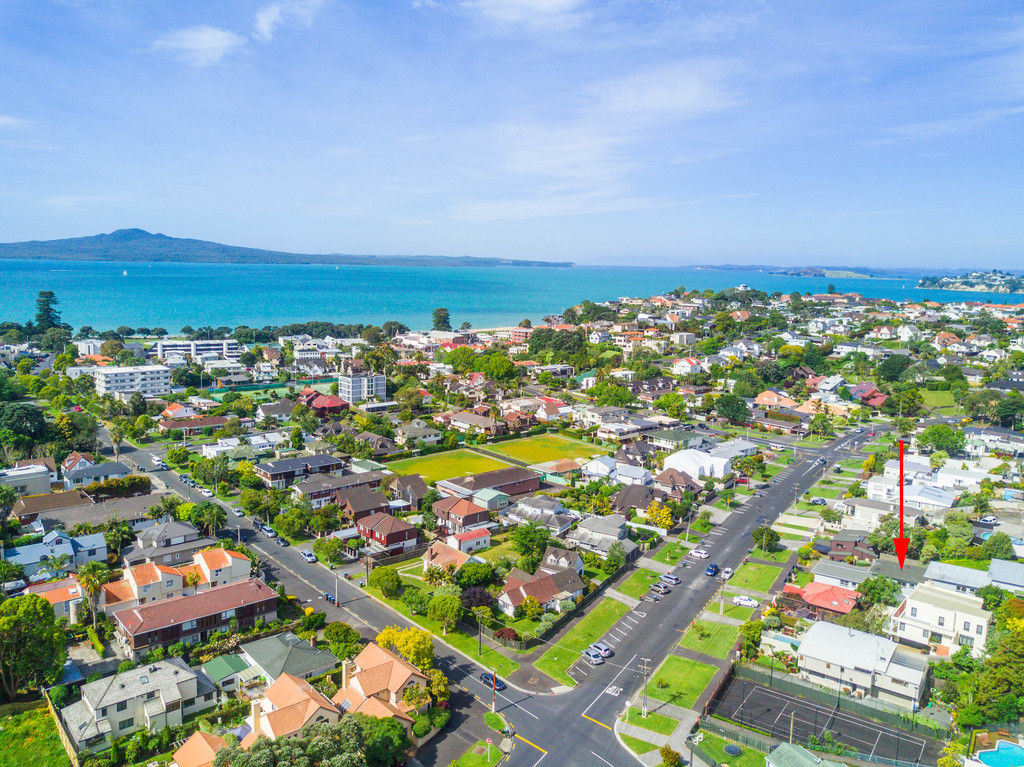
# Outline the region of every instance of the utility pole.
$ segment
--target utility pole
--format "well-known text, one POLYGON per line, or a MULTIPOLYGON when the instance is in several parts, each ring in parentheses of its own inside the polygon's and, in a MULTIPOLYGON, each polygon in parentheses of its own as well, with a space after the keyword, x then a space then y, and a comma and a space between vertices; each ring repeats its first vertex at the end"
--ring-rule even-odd
POLYGON ((643 676, 643 700, 642 717, 646 719, 648 712, 648 697, 647 688, 650 672, 650 658, 641 658, 641 669, 643 676))

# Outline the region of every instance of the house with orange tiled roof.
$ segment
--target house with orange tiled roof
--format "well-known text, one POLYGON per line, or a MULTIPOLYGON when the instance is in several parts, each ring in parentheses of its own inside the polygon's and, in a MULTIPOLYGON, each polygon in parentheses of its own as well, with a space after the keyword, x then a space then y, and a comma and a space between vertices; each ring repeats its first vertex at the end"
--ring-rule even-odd
POLYGON ((761 392, 754 398, 754 402, 757 406, 767 410, 777 410, 781 408, 796 408, 797 402, 791 398, 782 390, 769 388, 761 392))
POLYGON ((344 714, 360 713, 381 718, 395 718, 409 731, 412 725, 414 716, 426 708, 427 702, 418 708, 404 702, 405 689, 417 686, 425 689, 428 685, 428 679, 419 669, 395 653, 374 643, 369 643, 352 661, 343 661, 341 687, 331 699, 344 714))
POLYGON ((67 619, 69 624, 77 623, 79 616, 80 606, 85 598, 84 594, 76 579, 72 576, 60 580, 30 585, 25 589, 25 593, 34 593, 46 599, 54 608, 55 617, 67 619))
POLYGON ((186 742, 174 752, 170 767, 213 767, 217 752, 227 747, 228 743, 223 737, 197 730, 186 742))
POLYGON ((958 343, 961 339, 953 333, 946 331, 940 331, 932 340, 931 345, 936 349, 941 351, 955 343, 958 343))
POLYGON ((145 562, 125 568, 122 579, 105 584, 100 593, 100 606, 108 615, 115 611, 174 597, 186 596, 218 586, 249 579, 251 570, 251 561, 243 554, 222 548, 215 548, 196 552, 191 563, 176 567, 149 562, 145 562))
POLYGON ((305 680, 289 674, 281 674, 265 691, 262 698, 252 700, 250 713, 246 720, 251 730, 240 743, 242 748, 247 749, 262 737, 274 740, 299 734, 306 725, 317 723, 335 724, 342 715, 332 702, 305 680))
POLYGON ((161 413, 162 418, 167 419, 189 419, 198 417, 198 411, 190 405, 173 402, 166 406, 161 413))
POLYGON ((471 559, 469 555, 439 540, 434 540, 421 557, 424 572, 431 567, 438 567, 443 570, 452 565, 455 572, 471 559))

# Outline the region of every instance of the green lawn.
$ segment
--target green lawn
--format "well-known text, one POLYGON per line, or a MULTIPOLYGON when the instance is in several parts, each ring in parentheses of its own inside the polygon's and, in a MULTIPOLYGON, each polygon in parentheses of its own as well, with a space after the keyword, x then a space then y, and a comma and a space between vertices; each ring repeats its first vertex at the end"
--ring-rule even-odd
POLYGON ((495 544, 492 537, 492 546, 485 550, 476 552, 473 554, 493 564, 497 563, 502 558, 507 558, 514 562, 518 560, 519 554, 515 552, 510 541, 506 539, 495 544))
POLYGON ((580 652, 592 643, 600 639, 629 609, 626 605, 614 599, 606 597, 599 603, 563 637, 534 663, 534 667, 568 686, 575 686, 575 681, 566 674, 567 670, 580 656, 580 652))
POLYGON ((750 589, 755 591, 768 592, 780 572, 781 568, 771 565, 748 562, 740 567, 733 576, 729 583, 734 587, 750 589))
POLYGON ((822 497, 830 499, 835 499, 846 493, 846 487, 829 487, 818 484, 809 489, 811 497, 822 497))
POLYGON ((704 730, 702 742, 698 745, 710 756, 720 763, 733 767, 762 767, 765 763, 765 754, 741 744, 742 754, 737 757, 728 755, 724 750, 725 745, 732 742, 704 730))
POLYGON ((493 767, 499 763, 503 758, 503 754, 499 748, 495 745, 488 747, 486 741, 481 740, 469 748, 462 757, 452 763, 451 767, 493 767), (490 752, 490 759, 488 759, 488 752, 490 752))
POLYGON ((781 538, 786 540, 803 541, 808 536, 783 531, 779 531, 781 538))
POLYGON ((617 590, 628 596, 638 599, 642 597, 649 589, 651 585, 659 579, 660 574, 650 570, 641 568, 636 571, 627 579, 617 587, 617 590))
POLYGON ((735 594, 726 592, 724 595, 724 609, 720 612, 720 604, 717 600, 709 603, 705 611, 717 615, 721 615, 745 621, 749 619, 754 613, 754 608, 750 608, 735 604, 731 601, 735 594))
POLYGON ((853 471, 859 474, 862 469, 863 461, 856 459, 845 459, 838 462, 840 466, 853 471))
POLYGON ((504 720, 499 714, 488 711, 484 713, 484 722, 489 727, 500 733, 504 731, 506 725, 504 720))
POLYGON ((706 621, 696 621, 679 643, 681 647, 723 659, 727 658, 735 643, 738 633, 737 627, 733 625, 706 621))
POLYGON ((599 584, 608 578, 608 574, 604 570, 592 568, 588 566, 585 566, 584 571, 584 576, 599 584))
POLYGON ((792 552, 788 549, 766 550, 757 547, 751 552, 750 557, 780 563, 785 563, 789 558, 792 552))
POLYGON ((431 482, 497 469, 506 468, 510 465, 465 449, 456 450, 392 462, 387 464, 388 469, 399 475, 420 474, 426 482, 431 482))
POLYGON ((484 446, 488 451, 513 458, 531 464, 547 462, 565 458, 589 460, 595 454, 607 454, 599 446, 580 442, 557 434, 543 434, 484 446))
POLYGON ((669 541, 651 558, 666 565, 675 565, 686 553, 690 549, 682 544, 674 541, 669 541))
POLYGON ((624 719, 626 723, 665 735, 671 735, 679 724, 678 720, 672 718, 661 714, 649 711, 646 719, 642 714, 642 709, 631 705, 624 719))
POLYGON ((635 753, 639 755, 645 754, 658 748, 657 746, 648 742, 628 735, 622 734, 620 736, 627 747, 635 753))
POLYGON ((664 663, 656 672, 647 687, 648 695, 657 699, 687 708, 691 707, 710 682, 716 671, 716 667, 693 660, 672 655, 668 657, 664 663))
POLYGON ((46 707, 34 709, 0 719, 0 767, 22 767, 27 764, 36 767, 70 767, 70 762, 58 737, 56 725, 46 707))
POLYGON ((954 405, 953 394, 949 391, 931 391, 923 389, 920 390, 925 406, 931 408, 940 408, 953 410, 954 405))
POLYGON ((379 589, 367 586, 366 590, 415 623, 426 629, 436 636, 477 661, 485 667, 496 672, 501 676, 508 676, 519 668, 519 663, 484 645, 482 654, 478 654, 478 644, 477 637, 467 635, 455 629, 442 636, 440 624, 421 615, 412 615, 407 606, 399 599, 385 599, 379 589))
POLYGON ((799 570, 795 573, 794 580, 798 586, 803 587, 814 580, 813 573, 805 570, 799 570))

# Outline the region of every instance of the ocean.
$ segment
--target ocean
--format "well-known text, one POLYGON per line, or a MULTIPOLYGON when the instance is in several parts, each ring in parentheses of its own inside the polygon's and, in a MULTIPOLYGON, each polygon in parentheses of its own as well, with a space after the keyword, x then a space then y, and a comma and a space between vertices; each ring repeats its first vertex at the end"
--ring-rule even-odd
POLYGON ((163 327, 173 333, 185 326, 270 326, 309 320, 376 324, 395 319, 415 329, 429 327, 433 308, 448 307, 454 327, 469 321, 476 329, 517 323, 526 317, 535 322, 585 299, 604 300, 627 296, 648 296, 684 286, 688 289, 721 289, 742 283, 769 292, 823 292, 832 283, 839 292, 855 291, 869 297, 947 302, 966 300, 1022 304, 1024 296, 916 289, 916 276, 898 279, 849 279, 799 277, 733 270, 689 267, 641 268, 581 266, 573 268, 479 267, 454 270, 442 267, 135 263, 0 260, 0 320, 26 321, 34 316, 34 299, 40 290, 55 291, 63 320, 77 327, 87 324, 101 331, 123 325, 134 327, 163 327))

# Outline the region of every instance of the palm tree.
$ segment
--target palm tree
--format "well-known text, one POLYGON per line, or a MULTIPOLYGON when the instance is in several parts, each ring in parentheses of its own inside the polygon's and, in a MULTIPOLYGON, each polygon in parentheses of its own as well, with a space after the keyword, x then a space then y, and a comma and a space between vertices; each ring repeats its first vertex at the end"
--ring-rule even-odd
POLYGON ((115 424, 108 428, 108 432, 116 461, 119 457, 119 451, 120 445, 124 439, 124 431, 120 426, 115 424))
POLYGON ((13 487, 6 485, 0 485, 0 523, 7 517, 18 498, 18 494, 13 487))
POLYGON ((423 580, 429 585, 434 586, 438 586, 445 582, 446 579, 444 571, 438 566, 430 566, 423 574, 423 580))
POLYGON ((84 564, 79 568, 77 576, 78 582, 89 602, 92 612, 94 630, 97 622, 98 598, 103 586, 107 583, 110 577, 110 568, 105 564, 100 562, 92 561, 84 564))
POLYGON ((200 520, 202 528, 205 531, 212 537, 221 529, 226 526, 227 519, 225 509, 218 504, 210 503, 202 512, 200 520))

